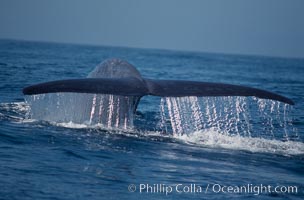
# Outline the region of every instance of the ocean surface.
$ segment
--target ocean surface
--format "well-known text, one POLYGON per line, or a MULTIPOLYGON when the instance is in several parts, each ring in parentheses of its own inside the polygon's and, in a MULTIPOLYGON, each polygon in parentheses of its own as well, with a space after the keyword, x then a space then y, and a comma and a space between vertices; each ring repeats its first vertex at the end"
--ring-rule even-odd
POLYGON ((304 59, 298 59, 204 53, 145 49, 33 42, 0 39, 0 199, 136 199, 274 199, 304 199, 304 59), (48 81, 76 78, 85 78, 100 63, 109 58, 119 58, 127 61, 136 67, 143 77, 154 79, 170 79, 228 83, 253 87, 271 91, 290 98, 295 102, 294 106, 275 101, 249 97, 185 97, 173 98, 146 96, 141 99, 136 113, 128 115, 127 123, 120 123, 122 113, 110 114, 120 107, 109 103, 111 99, 120 98, 112 95, 65 93, 61 93, 24 96, 21 91, 25 86, 48 81), (109 110, 101 110, 102 98, 108 98, 109 110), (86 99, 86 105, 79 103, 81 99, 86 99), (100 120, 100 116, 105 116, 105 120, 100 120))

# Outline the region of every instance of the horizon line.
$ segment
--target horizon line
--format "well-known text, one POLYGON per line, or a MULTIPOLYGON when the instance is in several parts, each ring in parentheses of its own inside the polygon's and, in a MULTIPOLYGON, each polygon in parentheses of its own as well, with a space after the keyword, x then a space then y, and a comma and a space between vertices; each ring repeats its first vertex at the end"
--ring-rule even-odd
POLYGON ((0 38, 0 40, 9 40, 13 41, 32 42, 48 43, 59 44, 74 45, 85 46, 105 47, 118 48, 126 48, 135 49, 152 50, 169 51, 173 51, 182 53, 193 53, 212 54, 216 54, 230 56, 259 57, 269 58, 288 59, 294 59, 303 60, 304 56, 302 57, 292 56, 288 56, 268 55, 257 54, 243 53, 215 52, 211 52, 195 50, 174 49, 168 48, 160 48, 131 46, 127 46, 111 45, 95 43, 77 42, 67 42, 48 40, 30 39, 10 38, 0 38))

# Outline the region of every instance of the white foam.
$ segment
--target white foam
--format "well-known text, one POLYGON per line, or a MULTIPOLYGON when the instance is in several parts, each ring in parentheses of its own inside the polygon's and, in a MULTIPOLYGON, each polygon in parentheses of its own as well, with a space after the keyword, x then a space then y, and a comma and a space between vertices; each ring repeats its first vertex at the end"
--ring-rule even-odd
POLYGON ((200 145, 207 147, 216 148, 220 148, 238 150, 244 150, 252 152, 259 152, 280 154, 287 155, 291 155, 304 154, 304 143, 297 141, 287 141, 273 140, 261 138, 245 137, 238 135, 231 135, 223 133, 218 132, 214 129, 208 129, 210 130, 198 131, 194 132, 191 134, 178 135, 174 136, 176 138, 191 144, 200 145))
POLYGON ((1 109, 9 111, 18 111, 23 112, 28 110, 29 108, 28 104, 27 104, 24 102, 14 102, 10 103, 0 103, 0 105, 1 109))
POLYGON ((24 114, 28 111, 29 107, 25 102, 13 102, 11 103, 0 103, 0 116, 3 117, 9 118, 13 120, 15 122, 22 122, 24 118, 24 114))
POLYGON ((104 125, 100 123, 95 124, 85 123, 76 123, 71 121, 69 122, 48 122, 51 124, 55 126, 64 127, 64 128, 79 129, 91 129, 104 130, 108 132, 122 133, 126 133, 127 136, 130 133, 134 133, 136 131, 131 128, 123 128, 111 127, 107 127, 104 125))
MULTIPOLYGON (((165 135, 160 132, 154 131, 141 131, 139 132, 133 129, 127 129, 108 128, 101 124, 89 125, 91 124, 81 124, 75 123, 71 122, 63 123, 51 122, 52 125, 57 126, 68 128, 77 129, 94 129, 105 130, 110 133, 117 134, 122 134, 126 136, 133 137, 137 137, 141 136, 146 137, 153 137, 155 136, 160 137, 171 138, 177 139, 189 144, 210 148, 218 148, 236 150, 243 150, 252 152, 263 153, 271 153, 285 155, 295 155, 304 154, 304 143, 297 141, 285 141, 265 139, 263 138, 246 137, 238 135, 230 135, 226 133, 219 132, 214 129, 210 129, 199 131, 194 132, 190 134, 176 135, 170 135, 172 134, 165 135)), ((25 122, 33 122, 29 120, 25 122)))
POLYGON ((99 127, 98 124, 92 125, 83 124, 75 123, 71 121, 69 122, 65 122, 59 123, 55 122, 51 122, 52 125, 63 127, 67 128, 78 129, 94 128, 98 128, 99 127))

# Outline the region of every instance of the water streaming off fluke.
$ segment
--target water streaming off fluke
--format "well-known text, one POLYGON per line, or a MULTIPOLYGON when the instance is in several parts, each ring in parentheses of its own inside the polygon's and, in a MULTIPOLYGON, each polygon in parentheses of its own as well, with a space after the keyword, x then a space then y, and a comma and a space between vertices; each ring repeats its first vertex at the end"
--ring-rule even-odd
POLYGON ((173 135, 180 136, 185 134, 189 136, 193 133, 198 131, 211 129, 224 135, 234 136, 235 135, 246 137, 258 137, 268 139, 278 139, 283 140, 298 139, 297 131, 293 125, 289 115, 291 108, 290 106, 276 101, 244 97, 206 97, 202 98, 194 97, 167 97, 161 99, 160 109, 161 117, 161 129, 166 130, 166 131, 172 129, 173 135))
MULTIPOLYGON (((244 97, 167 97, 165 98, 160 98, 160 128, 162 132, 171 133, 175 136, 181 136, 185 135, 190 136, 195 132, 205 130, 212 130, 223 135, 230 136, 255 137, 267 139, 292 140, 297 140, 298 136, 296 128, 292 125, 292 120, 289 116, 292 107, 288 105, 276 101, 244 97)), ((26 96, 26 101, 29 106, 27 118, 49 121, 59 123, 70 123, 90 125, 98 125, 104 128, 110 128, 129 129, 133 127, 134 111, 136 105, 137 97, 128 97, 111 95, 91 94, 69 93, 55 93, 51 94, 45 94, 26 96)))
POLYGON ((126 129, 133 126, 133 120, 134 102, 137 97, 129 97, 110 95, 70 93, 53 93, 51 94, 43 94, 26 96, 26 101, 30 108, 27 114, 27 119, 35 119, 49 121, 59 123, 68 123, 70 122, 78 124, 95 125, 99 125, 106 128, 121 128, 126 129))

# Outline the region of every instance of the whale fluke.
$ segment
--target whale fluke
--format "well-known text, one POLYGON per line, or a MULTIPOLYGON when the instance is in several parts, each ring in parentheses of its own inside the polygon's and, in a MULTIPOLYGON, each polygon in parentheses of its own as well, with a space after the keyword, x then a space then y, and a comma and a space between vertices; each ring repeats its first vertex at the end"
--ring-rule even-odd
POLYGON ((208 96, 253 96, 264 99, 270 99, 283 102, 289 104, 294 105, 294 102, 288 98, 274 93, 259 89, 248 87, 229 84, 204 82, 176 80, 164 80, 142 79, 131 77, 124 78, 92 78, 76 79, 53 81, 30 86, 23 89, 23 93, 26 95, 31 95, 47 93, 67 92, 84 93, 106 94, 110 94, 124 96, 134 96, 141 97, 147 95, 166 97, 172 97, 195 96, 201 97, 208 96))

